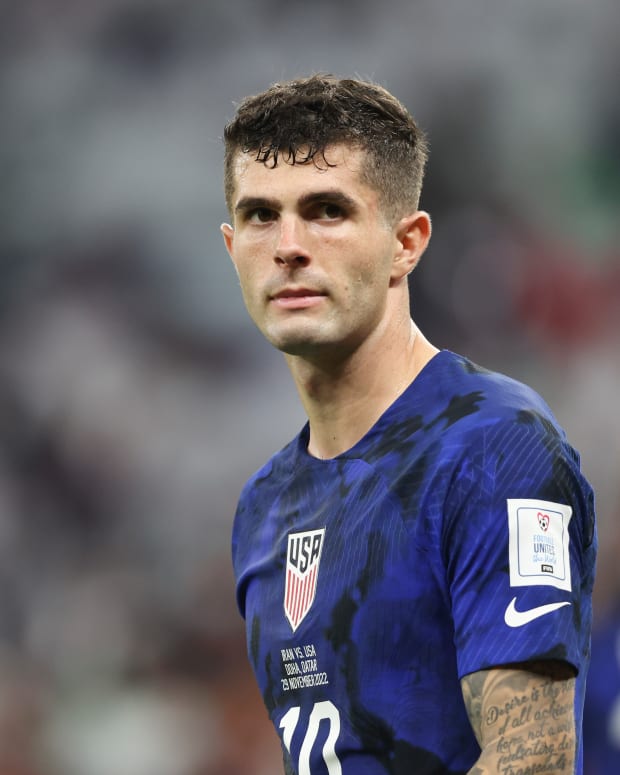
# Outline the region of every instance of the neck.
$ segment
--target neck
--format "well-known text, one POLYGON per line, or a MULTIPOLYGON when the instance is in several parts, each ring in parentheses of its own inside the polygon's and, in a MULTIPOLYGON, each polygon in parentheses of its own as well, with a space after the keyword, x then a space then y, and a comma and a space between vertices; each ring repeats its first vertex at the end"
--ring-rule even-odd
POLYGON ((331 362, 312 360, 295 356, 287 356, 287 361, 309 421, 310 429, 309 453, 322 459, 335 457, 354 446, 370 429, 385 411, 411 383, 438 350, 428 342, 411 320, 408 325, 402 327, 400 334, 387 341, 383 338, 375 344, 368 342, 344 359, 331 362))

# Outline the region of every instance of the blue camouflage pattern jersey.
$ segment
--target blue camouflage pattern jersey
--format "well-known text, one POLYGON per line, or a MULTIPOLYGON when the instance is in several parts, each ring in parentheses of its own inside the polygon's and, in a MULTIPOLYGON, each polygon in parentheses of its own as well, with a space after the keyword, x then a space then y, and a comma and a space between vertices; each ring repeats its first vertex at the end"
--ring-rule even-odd
POLYGON ((489 372, 448 351, 440 351, 354 447, 333 459, 320 460, 308 455, 309 426, 253 476, 241 493, 233 530, 233 557, 239 606, 246 623, 249 656, 267 709, 282 742, 286 772, 302 775, 449 775, 467 772, 481 753, 465 711, 459 680, 467 674, 495 666, 529 660, 556 659, 569 661, 578 671, 575 707, 576 723, 581 723, 588 658, 596 538, 592 491, 580 471, 579 460, 543 400, 530 388, 499 374, 489 372))

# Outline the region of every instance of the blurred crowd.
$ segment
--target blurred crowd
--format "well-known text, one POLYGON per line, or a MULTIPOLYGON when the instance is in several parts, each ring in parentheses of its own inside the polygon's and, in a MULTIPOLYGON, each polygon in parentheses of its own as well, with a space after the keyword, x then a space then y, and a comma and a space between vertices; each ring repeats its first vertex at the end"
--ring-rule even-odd
POLYGON ((279 79, 317 70, 374 78, 403 98, 431 137, 431 158, 423 204, 435 222, 432 244, 412 279, 414 317, 433 342, 529 383, 545 396, 578 449, 597 494, 600 552, 586 775, 611 775, 620 765, 604 763, 604 744, 620 755, 620 275, 620 101, 615 77, 620 70, 620 8, 615 0, 521 4, 475 1, 446 8, 432 0, 393 0, 387 4, 288 0, 215 0, 6 0, 0 3, 0 672, 0 775, 270 775, 281 771, 281 756, 245 659, 243 623, 237 613, 229 554, 230 527, 240 486, 265 458, 292 437, 304 420, 285 367, 248 322, 217 228, 226 217, 221 190, 221 132, 240 98, 279 79))

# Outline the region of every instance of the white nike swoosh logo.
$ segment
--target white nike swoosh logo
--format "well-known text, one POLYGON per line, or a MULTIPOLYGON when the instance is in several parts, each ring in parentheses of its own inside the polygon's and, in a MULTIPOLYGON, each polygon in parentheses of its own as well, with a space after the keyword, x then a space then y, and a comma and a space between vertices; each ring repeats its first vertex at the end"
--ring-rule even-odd
POLYGON ((520 627, 536 619, 567 605, 572 605, 569 601, 560 602, 547 604, 523 611, 517 611, 515 607, 516 597, 511 600, 506 609, 504 618, 506 624, 510 627, 520 627))

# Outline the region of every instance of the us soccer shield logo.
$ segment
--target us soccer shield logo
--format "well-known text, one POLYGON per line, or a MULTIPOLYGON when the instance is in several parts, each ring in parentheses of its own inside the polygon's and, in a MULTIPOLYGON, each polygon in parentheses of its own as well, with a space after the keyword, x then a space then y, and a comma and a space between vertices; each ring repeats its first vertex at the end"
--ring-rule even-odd
POLYGON ((317 530, 289 534, 288 538, 284 606, 285 615, 294 632, 309 612, 315 598, 321 554, 325 531, 325 527, 317 530))

